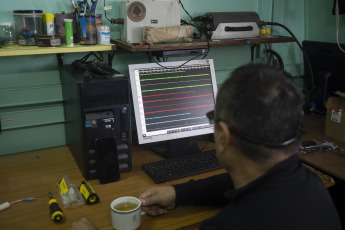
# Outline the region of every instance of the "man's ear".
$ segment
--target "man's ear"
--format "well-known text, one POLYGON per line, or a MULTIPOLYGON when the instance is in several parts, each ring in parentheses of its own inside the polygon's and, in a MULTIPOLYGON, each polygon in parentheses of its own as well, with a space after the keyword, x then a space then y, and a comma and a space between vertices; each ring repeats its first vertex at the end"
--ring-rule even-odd
POLYGON ((218 130, 217 130, 219 138, 218 137, 218 142, 217 144, 219 148, 220 152, 224 152, 222 151, 229 145, 230 139, 230 134, 229 130, 227 126, 224 122, 220 121, 218 124, 218 130))

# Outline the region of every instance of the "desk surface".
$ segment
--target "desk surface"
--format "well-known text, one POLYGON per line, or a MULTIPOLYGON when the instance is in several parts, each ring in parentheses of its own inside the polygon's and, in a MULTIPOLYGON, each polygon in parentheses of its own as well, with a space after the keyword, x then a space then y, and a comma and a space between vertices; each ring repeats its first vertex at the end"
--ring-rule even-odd
MULTIPOLYGON (((161 157, 139 147, 133 146, 133 168, 130 172, 122 173, 120 181, 103 185, 99 184, 97 179, 89 181, 100 198, 100 203, 91 206, 85 205, 72 209, 64 208, 57 191, 57 183, 63 176, 68 175, 72 183, 79 186, 84 179, 67 146, 58 147, 10 155, 0 157, 0 204, 9 200, 9 202, 28 197, 34 197, 38 199, 31 202, 22 202, 14 204, 8 209, 0 212, 0 229, 69 229, 72 223, 81 217, 87 216, 101 229, 112 229, 110 217, 110 202, 119 196, 137 196, 148 188, 155 185, 141 168, 142 164, 161 159, 161 157), (64 213, 64 222, 59 224, 54 223, 50 218, 48 204, 48 191, 52 192, 62 208, 64 213)), ((201 206, 184 206, 159 217, 153 217, 143 216, 140 229, 191 229, 187 227, 200 222, 213 216, 219 211, 219 207, 201 206)), ((345 180, 345 157, 335 152, 319 152, 301 156, 303 161, 336 177, 345 180)), ((304 123, 307 133, 302 136, 303 140, 315 139, 319 141, 328 140, 344 148, 345 144, 324 136, 323 131, 324 119, 317 117, 308 116, 304 123)), ((223 168, 217 170, 172 181, 165 185, 186 182, 192 178, 197 179, 224 172, 223 168)))
MULTIPOLYGON (((302 161, 309 165, 326 173, 331 176, 339 179, 345 181, 345 152, 333 151, 326 152, 324 151, 318 151, 318 152, 301 156, 302 161)), ((345 149, 345 143, 336 140, 330 137, 324 135, 325 119, 324 117, 316 115, 306 115, 303 123, 306 133, 300 138, 303 140, 314 140, 321 143, 325 141, 329 141, 342 148, 345 149)))
MULTIPOLYGON (((64 175, 68 175, 72 183, 78 187, 83 180, 82 175, 67 146, 58 147, 4 156, 0 156, 0 204, 9 200, 9 202, 28 197, 34 197, 38 199, 31 202, 21 202, 11 205, 10 208, 0 212, 0 229, 69 229, 74 221, 84 216, 88 217, 101 229, 112 229, 110 215, 110 204, 112 200, 121 196, 137 196, 148 188, 155 185, 154 183, 141 168, 142 164, 163 158, 140 148, 133 146, 133 170, 126 173, 122 173, 120 181, 102 185, 96 180, 89 181, 100 198, 100 203, 89 206, 85 204, 76 208, 64 208, 60 197, 57 191, 57 183, 64 175), (48 204, 48 191, 51 191, 63 210, 65 219, 63 223, 56 224, 50 218, 48 204)), ((219 211, 219 207, 201 207, 188 206, 180 207, 166 215, 155 217, 143 216, 140 229, 177 229, 198 223, 214 215, 219 211)), ((186 182, 192 178, 203 178, 218 173, 224 172, 224 169, 218 170, 176 180, 166 184, 186 182)))

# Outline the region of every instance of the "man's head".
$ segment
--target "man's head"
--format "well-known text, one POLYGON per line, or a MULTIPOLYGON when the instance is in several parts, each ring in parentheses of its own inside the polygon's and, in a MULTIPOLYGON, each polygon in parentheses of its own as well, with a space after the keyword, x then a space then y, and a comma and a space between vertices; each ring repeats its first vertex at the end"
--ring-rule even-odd
POLYGON ((231 133, 235 136, 238 149, 249 158, 255 161, 260 162, 267 160, 275 156, 274 155, 285 151, 285 154, 291 155, 295 152, 290 149, 296 150, 302 114, 303 96, 300 90, 294 82, 289 74, 277 68, 265 65, 257 64, 253 64, 243 66, 235 70, 229 78, 223 83, 218 92, 215 111, 215 120, 222 121, 227 124, 231 133))

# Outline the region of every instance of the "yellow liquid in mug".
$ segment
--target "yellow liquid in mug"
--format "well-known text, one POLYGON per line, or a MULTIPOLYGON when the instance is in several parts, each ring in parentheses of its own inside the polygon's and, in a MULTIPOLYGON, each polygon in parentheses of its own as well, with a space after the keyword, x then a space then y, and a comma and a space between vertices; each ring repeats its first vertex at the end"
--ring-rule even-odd
POLYGON ((136 209, 138 205, 136 203, 128 202, 124 202, 114 205, 114 209, 118 210, 119 211, 130 211, 135 209, 135 207, 136 209))

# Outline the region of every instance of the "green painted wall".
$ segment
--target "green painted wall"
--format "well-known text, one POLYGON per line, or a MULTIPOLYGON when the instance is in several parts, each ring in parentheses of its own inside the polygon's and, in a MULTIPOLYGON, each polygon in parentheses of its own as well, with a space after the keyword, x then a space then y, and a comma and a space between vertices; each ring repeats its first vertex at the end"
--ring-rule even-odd
MULTIPOLYGON (((305 29, 305 40, 311 40, 329 42, 336 42, 336 16, 332 15, 333 1, 317 0, 306 0, 304 31, 305 29)), ((345 15, 341 15, 339 18, 339 43, 345 43, 345 15)))
MULTIPOLYGON (((0 57, 0 116, 2 128, 0 135, 0 155, 61 145, 65 145, 63 103, 56 55, 33 55, 17 57, 0 57)), ((185 8, 193 16, 203 15, 207 12, 221 12, 256 11, 260 16, 261 20, 278 22, 288 27, 300 41, 307 39, 314 40, 335 41, 335 17, 331 14, 332 2, 323 0, 214 0, 181 0, 185 8)), ((250 46, 233 46, 231 47, 223 47, 211 48, 208 58, 214 59, 218 85, 237 67, 250 61, 250 46)), ((13 10, 39 9, 45 12, 59 13, 64 9, 67 13, 73 10, 69 0, 19 0, 17 1, 9 1, 0 8, 0 22, 13 21, 13 10)), ((301 52, 295 43, 286 43, 282 44, 273 44, 272 48, 282 56, 287 71, 296 76, 303 76, 303 60, 301 52)), ((148 62, 147 55, 140 53, 132 53, 118 49, 113 60, 113 67, 124 74, 128 73, 128 64, 148 62)), ((107 11, 108 18, 118 18, 120 0, 106 0, 106 4, 112 6, 113 10, 107 11)), ((265 50, 267 46, 261 45, 256 48, 256 62, 266 62, 267 56, 265 50)), ((120 25, 112 25, 103 17, 104 24, 110 25, 111 31, 111 37, 115 39, 120 38, 120 25)), ((74 60, 82 58, 86 53, 64 55, 64 63, 69 64, 74 60)), ((286 31, 277 27, 272 27, 273 35, 288 35, 286 31)), ((104 1, 100 0, 96 13, 104 13, 102 9, 104 1)), ((341 36, 345 32, 344 17, 341 15, 341 36)), ((182 11, 182 19, 190 20, 186 13, 182 11)), ((178 59, 168 59, 173 61, 178 59)))

